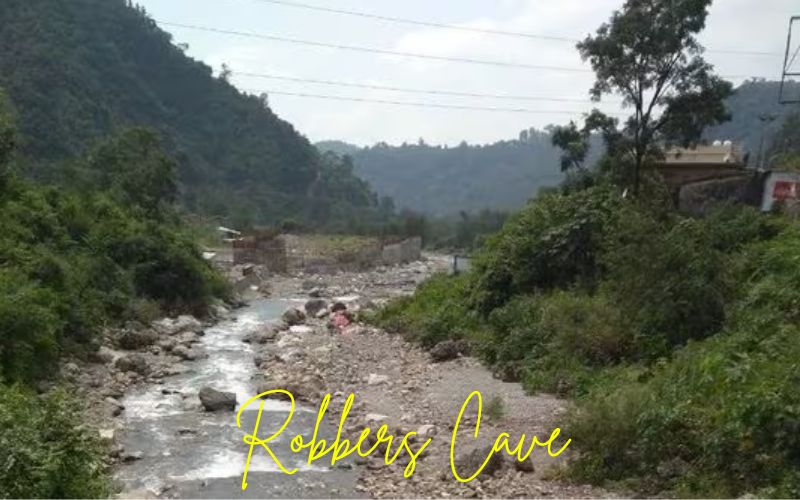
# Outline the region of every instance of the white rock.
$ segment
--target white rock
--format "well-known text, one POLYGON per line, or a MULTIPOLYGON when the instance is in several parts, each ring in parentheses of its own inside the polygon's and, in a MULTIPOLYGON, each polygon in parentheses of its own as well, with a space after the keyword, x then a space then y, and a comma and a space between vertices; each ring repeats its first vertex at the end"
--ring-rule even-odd
POLYGON ((374 413, 369 413, 365 416, 365 420, 369 423, 382 424, 388 422, 388 416, 374 413))
POLYGON ((368 385, 372 386, 386 383, 389 379, 389 377, 385 375, 370 374, 368 378, 368 385))
POLYGON ((311 327, 303 325, 296 325, 289 328, 290 333, 299 335, 303 335, 312 334, 315 330, 311 327))

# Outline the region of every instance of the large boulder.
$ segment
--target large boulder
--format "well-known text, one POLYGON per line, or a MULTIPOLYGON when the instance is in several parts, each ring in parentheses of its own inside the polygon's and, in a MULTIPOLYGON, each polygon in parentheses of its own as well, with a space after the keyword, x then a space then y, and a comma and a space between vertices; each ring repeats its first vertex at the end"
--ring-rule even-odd
POLYGON ((249 333, 242 339, 244 343, 260 344, 263 345, 275 341, 278 337, 280 330, 279 325, 269 324, 268 325, 256 331, 249 333))
POLYGON ((311 317, 315 317, 322 311, 327 309, 328 305, 327 301, 323 299, 319 298, 313 298, 305 303, 304 309, 306 314, 311 317))
POLYGON ((126 329, 123 330, 118 339, 118 343, 121 348, 127 350, 138 350, 146 348, 156 343, 158 339, 158 335, 154 330, 148 329, 138 330, 126 329))
POLYGON ((283 320, 289 327, 304 324, 306 317, 305 313, 301 310, 297 308, 291 308, 286 310, 282 316, 283 320))
POLYGON ((115 365, 118 370, 122 372, 132 372, 137 373, 140 375, 146 375, 150 369, 147 360, 142 355, 134 354, 133 355, 123 356, 116 360, 115 365))
MULTIPOLYGON (((463 454, 456 458, 455 462, 456 470, 463 476, 470 475, 478 470, 492 451, 492 445, 474 449, 470 452, 463 454)), ((494 475, 504 467, 505 463, 502 452, 497 452, 493 454, 485 467, 478 476, 480 480, 494 475)))
POLYGON ((452 360, 464 355, 468 354, 469 349, 469 345, 466 341, 448 340, 436 344, 430 351, 430 356, 434 362, 443 362, 452 360))
POLYGON ((216 412, 215 411, 227 410, 232 411, 236 408, 236 396, 234 393, 218 391, 210 387, 205 387, 200 390, 198 395, 201 403, 206 411, 216 412))

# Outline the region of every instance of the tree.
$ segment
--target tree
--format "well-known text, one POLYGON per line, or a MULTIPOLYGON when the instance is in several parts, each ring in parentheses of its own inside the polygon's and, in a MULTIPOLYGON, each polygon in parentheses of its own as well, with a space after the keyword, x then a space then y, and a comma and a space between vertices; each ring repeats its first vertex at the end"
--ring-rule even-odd
POLYGON ((0 88, 0 186, 1 188, 8 173, 8 166, 13 152, 16 146, 16 130, 11 116, 7 109, 8 107, 4 92, 0 88))
POLYGON ((571 169, 583 169, 585 160, 588 153, 589 145, 589 133, 588 129, 579 130, 574 121, 570 121, 569 125, 565 126, 556 126, 551 129, 551 140, 553 145, 562 149, 563 153, 561 157, 561 171, 565 172, 571 169))
POLYGON ((111 191, 121 200, 140 207, 152 216, 156 216, 163 205, 170 205, 177 200, 178 192, 175 162, 162 151, 158 136, 152 131, 141 128, 133 128, 124 131, 116 136, 103 142, 89 157, 87 166, 93 187, 111 191))
POLYGON ((582 58, 589 61, 596 75, 596 81, 590 92, 593 99, 598 102, 604 95, 615 94, 622 96, 624 105, 634 111, 619 131, 612 120, 598 111, 592 112, 590 128, 600 126, 609 145, 609 153, 619 160, 632 162, 632 170, 634 193, 638 193, 642 168, 650 161, 663 155, 662 145, 674 143, 689 146, 700 140, 703 128, 730 120, 723 101, 732 94, 732 85, 713 74, 713 67, 702 58, 703 48, 695 37, 705 26, 711 0, 627 0, 621 9, 614 12, 609 22, 603 24, 596 32, 577 45, 582 58))

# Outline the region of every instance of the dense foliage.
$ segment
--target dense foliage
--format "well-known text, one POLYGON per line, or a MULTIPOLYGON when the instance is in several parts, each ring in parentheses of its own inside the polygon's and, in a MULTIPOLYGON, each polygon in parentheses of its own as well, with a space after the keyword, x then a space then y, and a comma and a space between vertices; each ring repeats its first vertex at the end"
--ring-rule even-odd
POLYGON ((557 149, 552 146, 547 132, 532 129, 524 131, 519 140, 503 141, 483 146, 463 144, 457 147, 430 146, 424 143, 391 146, 382 143, 362 149, 337 142, 319 143, 318 148, 349 154, 353 157, 356 173, 371 183, 380 194, 393 198, 399 207, 430 215, 444 216, 457 214, 462 211, 475 212, 485 209, 502 210, 515 209, 521 206, 541 188, 556 185, 562 180, 557 149))
POLYGON ((110 492, 110 486, 102 459, 104 450, 96 432, 82 423, 83 416, 77 401, 60 390, 53 391, 44 397, 38 397, 19 387, 8 387, 0 384, 0 448, 3 452, 0 456, 0 498, 106 498, 110 492))
POLYGON ((773 496, 797 496, 800 485, 796 472, 800 455, 800 443, 796 442, 797 336, 796 257, 800 240, 798 224, 745 207, 722 207, 702 219, 686 217, 647 202, 624 199, 615 188, 601 186, 587 190, 541 197, 512 218, 476 255, 472 272, 457 277, 440 276, 423 285, 415 296, 392 302, 374 317, 379 324, 428 345, 450 338, 466 338, 473 343, 477 355, 503 379, 521 381, 528 391, 546 391, 577 397, 578 407, 569 424, 570 436, 583 451, 572 470, 576 477, 596 482, 619 481, 646 494, 735 496, 747 492, 773 496))
POLYGON ((174 164, 161 153, 151 133, 134 128, 100 146, 74 166, 74 188, 40 187, 12 178, 8 180, 0 196, 0 305, 3 336, 0 340, 0 374, 8 381, 34 379, 50 372, 58 352, 75 344, 85 344, 93 339, 100 327, 108 322, 135 318, 140 310, 202 313, 213 298, 225 294, 227 285, 202 258, 200 251, 182 227, 177 213, 170 203, 174 196, 174 164))
POLYGON ((211 68, 186 56, 179 45, 139 8, 133 8, 127 0, 38 0, 10 0, 0 3, 0 43, 4 54, 0 61, 0 87, 5 87, 17 110, 23 154, 34 160, 26 172, 39 179, 63 181, 61 161, 79 154, 105 136, 128 126, 148 126, 164 137, 167 150, 177 159, 182 201, 190 211, 229 218, 232 225, 275 223, 291 218, 315 227, 343 226, 343 217, 357 225, 372 227, 384 218, 369 187, 330 159, 322 158, 313 146, 289 124, 279 119, 261 98, 240 93, 222 77, 214 78, 211 68))
POLYGON ((80 405, 67 389, 55 389, 37 397, 30 388, 43 378, 57 380, 59 357, 64 354, 81 357, 98 348, 102 328, 130 319, 150 321, 158 314, 188 312, 202 315, 213 300, 228 297, 228 283, 205 261, 191 234, 187 231, 173 202, 177 199, 176 164, 162 152, 154 134, 142 129, 126 130, 62 167, 67 179, 59 188, 18 179, 12 172, 21 165, 13 153, 17 135, 0 96, 0 328, 0 497, 74 498, 107 496, 109 492, 103 447, 91 426, 86 426, 80 405))

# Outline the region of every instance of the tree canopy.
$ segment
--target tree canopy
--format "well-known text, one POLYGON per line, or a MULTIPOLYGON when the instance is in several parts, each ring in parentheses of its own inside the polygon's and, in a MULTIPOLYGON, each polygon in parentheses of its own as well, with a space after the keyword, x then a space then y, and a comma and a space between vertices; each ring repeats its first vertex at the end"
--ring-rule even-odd
POLYGON ((621 129, 610 128, 611 120, 602 118, 599 111, 593 112, 589 128, 604 127, 609 153, 622 162, 632 163, 632 186, 638 192, 641 171, 645 163, 661 156, 663 144, 677 143, 687 146, 701 139, 703 131, 707 126, 720 123, 730 119, 723 101, 732 94, 732 84, 713 74, 713 67, 702 58, 703 49, 695 36, 704 29, 711 0, 627 0, 621 9, 615 12, 609 21, 600 26, 595 35, 589 36, 577 45, 582 57, 590 63, 597 77, 590 93, 593 99, 599 100, 606 95, 620 95, 624 105, 634 112, 622 125, 621 129))

